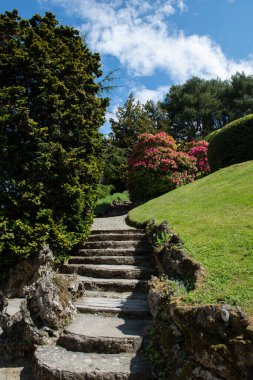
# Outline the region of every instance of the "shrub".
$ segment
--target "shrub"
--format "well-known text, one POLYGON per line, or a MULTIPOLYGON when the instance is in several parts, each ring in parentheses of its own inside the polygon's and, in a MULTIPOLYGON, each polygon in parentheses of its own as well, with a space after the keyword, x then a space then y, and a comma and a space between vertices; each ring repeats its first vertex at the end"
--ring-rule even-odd
POLYGON ((207 153, 209 143, 208 142, 204 140, 199 140, 201 141, 193 141, 188 143, 186 152, 191 156, 195 157, 197 161, 196 160, 196 165, 198 170, 197 175, 198 178, 202 177, 210 172, 210 169, 208 164, 207 153))
POLYGON ((140 202, 162 194, 194 180, 197 169, 195 165, 196 159, 184 152, 177 151, 177 146, 174 139, 170 136, 163 132, 154 135, 145 133, 139 136, 138 141, 135 145, 131 154, 128 165, 130 199, 135 202, 140 202))
POLYGON ((209 144, 211 140, 214 136, 215 136, 218 130, 214 130, 216 131, 213 131, 210 133, 205 137, 205 142, 206 140, 209 144))
POLYGON ((106 198, 104 197, 110 196, 111 193, 115 190, 113 185, 109 185, 99 184, 97 190, 98 202, 101 199, 106 198))
POLYGON ((244 162, 253 159, 253 113, 244 117, 238 119, 228 124, 216 132, 212 137, 209 144, 208 151, 208 161, 212 172, 225 167, 238 163, 244 162))
POLYGON ((92 210, 96 201, 96 188, 101 177, 102 165, 100 155, 102 138, 99 132, 99 128, 103 122, 108 100, 98 96, 101 89, 96 82, 97 77, 101 76, 99 55, 91 52, 84 43, 78 31, 66 26, 59 26, 54 16, 49 12, 43 17, 37 15, 28 20, 21 20, 16 11, 0 14, 0 38, 1 42, 0 59, 0 183, 0 261, 6 263, 10 257, 27 257, 36 253, 45 244, 49 244, 54 253, 60 257, 65 255, 73 246, 86 238, 93 220, 92 210))

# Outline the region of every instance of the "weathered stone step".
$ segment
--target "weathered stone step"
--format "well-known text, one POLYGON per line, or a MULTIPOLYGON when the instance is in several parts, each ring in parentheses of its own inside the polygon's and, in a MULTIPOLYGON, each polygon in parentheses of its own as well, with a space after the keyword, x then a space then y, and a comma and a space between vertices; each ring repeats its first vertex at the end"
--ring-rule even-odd
POLYGON ((114 248, 86 249, 80 249, 73 254, 76 256, 126 256, 134 256, 142 254, 150 254, 150 248, 149 248, 143 247, 145 248, 114 248))
POLYGON ((132 299, 130 298, 138 299, 142 299, 147 300, 147 295, 146 291, 139 291, 123 292, 109 291, 89 290, 85 290, 84 296, 87 297, 104 297, 113 299, 132 299))
POLYGON ((104 297, 84 297, 78 300, 75 304, 79 312, 84 313, 99 314, 103 314, 118 315, 124 317, 141 319, 149 319, 151 316, 147 300, 143 298, 136 298, 134 296, 124 299, 119 299, 104 297))
POLYGON ((100 255, 102 256, 91 256, 85 257, 79 256, 71 257, 68 262, 70 264, 107 264, 126 265, 143 264, 143 265, 147 264, 151 262, 151 255, 139 256, 106 256, 100 255))
POLYGON ((141 266, 133 265, 98 265, 88 264, 84 265, 74 264, 64 264, 62 267, 62 273, 71 274, 76 273, 80 275, 90 276, 102 278, 115 278, 138 279, 149 279, 154 272, 154 268, 150 265, 141 266))
POLYGON ((150 250, 150 247, 146 241, 136 241, 132 240, 120 241, 114 241, 106 240, 104 241, 95 241, 89 242, 91 241, 86 242, 82 248, 91 249, 95 249, 114 248, 128 249, 143 248, 149 248, 150 250))
POLYGON ((142 229, 137 229, 133 228, 131 229, 125 229, 120 230, 118 229, 112 230, 114 229, 106 230, 93 230, 91 231, 91 235, 95 235, 100 234, 98 235, 111 234, 117 234, 117 235, 121 234, 125 235, 130 234, 141 234, 139 233, 145 234, 145 231, 142 229))
POLYGON ((136 290, 140 291, 145 290, 147 290, 148 285, 146 280, 126 279, 106 279, 98 278, 83 276, 78 276, 78 279, 85 289, 90 290, 114 291, 117 292, 124 292, 136 290))
POLYGON ((132 353, 110 354, 104 354, 73 352, 58 346, 44 346, 36 349, 34 356, 35 378, 37 380, 122 380, 149 380, 153 379, 152 372, 149 366, 139 354, 132 353))
POLYGON ((124 234, 119 234, 113 233, 115 234, 108 233, 106 234, 94 234, 90 235, 88 240, 89 242, 94 241, 130 241, 128 240, 136 241, 140 241, 145 240, 145 234, 141 233, 137 233, 131 234, 132 233, 124 234))
POLYGON ((107 353, 136 352, 141 346, 145 337, 152 326, 152 322, 148 320, 142 320, 126 319, 114 317, 106 317, 97 315, 85 314, 79 314, 71 324, 65 329, 64 333, 58 340, 57 344, 72 351, 86 352, 107 353))

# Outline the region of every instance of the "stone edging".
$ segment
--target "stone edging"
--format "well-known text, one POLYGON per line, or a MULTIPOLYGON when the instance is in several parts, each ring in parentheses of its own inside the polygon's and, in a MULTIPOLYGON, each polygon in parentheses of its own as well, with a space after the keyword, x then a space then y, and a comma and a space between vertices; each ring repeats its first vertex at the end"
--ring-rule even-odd
MULTIPOLYGON (((155 278, 150 282, 149 299, 150 306, 155 322, 153 338, 153 345, 163 358, 165 364, 163 369, 165 378, 185 380, 197 379, 210 380, 249 380, 253 378, 253 326, 245 315, 239 308, 224 304, 208 305, 193 305, 185 304, 182 295, 177 295, 168 282, 162 278, 155 278)), ((146 227, 147 235, 152 246, 157 268, 160 275, 166 275, 171 279, 182 283, 189 291, 201 286, 204 278, 204 268, 187 254, 182 241, 164 221, 159 227, 152 220, 146 227), (166 237, 164 244, 157 245, 157 239, 160 235, 160 241, 166 237)))

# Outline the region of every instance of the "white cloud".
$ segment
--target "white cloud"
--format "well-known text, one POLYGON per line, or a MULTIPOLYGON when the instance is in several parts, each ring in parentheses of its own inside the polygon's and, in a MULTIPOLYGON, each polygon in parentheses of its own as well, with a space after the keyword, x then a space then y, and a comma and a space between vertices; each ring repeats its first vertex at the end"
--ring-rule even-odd
POLYGON ((175 82, 182 82, 194 75, 206 78, 219 77, 223 79, 238 71, 243 71, 247 74, 253 74, 253 57, 239 61, 232 60, 227 58, 220 47, 208 36, 193 35, 187 36, 182 31, 176 32, 169 20, 175 12, 182 12, 186 10, 186 6, 184 0, 158 0, 154 1, 140 0, 58 0, 38 0, 42 3, 55 4, 64 8, 68 13, 77 15, 83 22, 79 29, 86 34, 91 47, 103 54, 109 54, 117 58, 120 62, 131 74, 141 76, 150 76, 158 69, 166 71, 175 82))
POLYGON ((169 91, 169 87, 167 86, 161 86, 156 89, 149 89, 144 86, 139 86, 141 87, 133 87, 130 91, 134 94, 134 98, 142 103, 146 103, 149 100, 153 100, 155 103, 159 101, 159 100, 163 100, 163 99, 168 92, 169 91))

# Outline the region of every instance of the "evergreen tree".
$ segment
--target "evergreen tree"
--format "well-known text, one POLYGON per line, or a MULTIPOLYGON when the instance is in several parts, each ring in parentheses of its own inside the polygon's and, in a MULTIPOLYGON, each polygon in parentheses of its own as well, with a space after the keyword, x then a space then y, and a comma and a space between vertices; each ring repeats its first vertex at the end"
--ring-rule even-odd
POLYGON ((227 122, 228 118, 227 110, 224 109, 223 104, 223 100, 226 83, 219 80, 213 80, 207 81, 198 77, 194 77, 181 85, 173 85, 161 106, 167 111, 171 124, 171 135, 178 140, 191 140, 204 137, 213 130, 221 127, 227 122))
POLYGON ((103 157, 105 162, 103 178, 103 183, 106 185, 113 185, 114 191, 117 192, 124 192, 127 188, 127 167, 129 152, 128 148, 120 148, 116 146, 111 143, 110 139, 106 141, 106 146, 103 157))
POLYGON ((230 120, 234 120, 238 118, 242 117, 248 114, 253 114, 253 76, 246 75, 245 73, 237 73, 232 76, 226 89, 224 99, 224 107, 226 107, 230 116, 230 120))
POLYGON ((169 126, 167 114, 164 112, 159 103, 155 104, 153 101, 149 101, 143 104, 139 101, 135 101, 134 95, 130 94, 123 107, 118 107, 116 114, 116 119, 111 118, 110 120, 112 131, 111 137, 114 145, 120 148, 127 148, 130 152, 137 139, 138 135, 146 132, 149 133, 155 133, 161 131, 167 131, 169 126))
POLYGON ((63 255, 87 236, 92 220, 92 211, 96 198, 96 187, 101 177, 102 163, 99 157, 102 138, 98 130, 103 122, 108 99, 103 99, 100 95, 100 87, 96 82, 96 78, 101 76, 99 55, 91 52, 85 44, 77 31, 67 26, 60 26, 52 13, 46 13, 44 17, 36 15, 29 20, 24 20, 19 17, 18 12, 14 10, 0 15, 0 147, 1 151, 0 162, 0 224, 1 234, 0 257, 26 257, 37 252, 43 244, 49 243, 55 254, 63 255))
POLYGON ((171 135, 178 140, 188 140, 205 138, 211 132, 222 127, 233 120, 253 112, 253 76, 248 76, 243 73, 237 73, 228 80, 223 81, 219 79, 205 80, 197 77, 193 77, 182 85, 175 85, 171 87, 164 101, 161 105, 170 120, 171 135))

